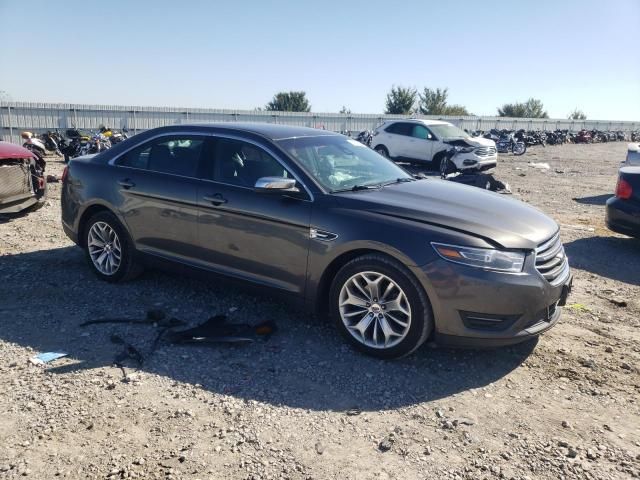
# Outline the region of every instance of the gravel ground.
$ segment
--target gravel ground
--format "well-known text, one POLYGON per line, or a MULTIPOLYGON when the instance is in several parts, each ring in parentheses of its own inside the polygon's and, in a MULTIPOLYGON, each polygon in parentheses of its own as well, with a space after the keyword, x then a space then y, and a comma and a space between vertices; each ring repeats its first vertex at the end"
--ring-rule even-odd
MULTIPOLYGON (((626 143, 532 148, 524 157, 501 156, 496 177, 509 183, 515 196, 544 210, 561 224, 565 244, 575 275, 574 290, 560 323, 536 342, 494 350, 453 350, 426 345, 409 358, 391 362, 375 361, 349 349, 330 325, 277 300, 244 292, 219 281, 151 271, 132 283, 114 286, 96 280, 85 264, 81 251, 66 238, 60 226, 60 184, 51 184, 49 200, 41 209, 16 217, 0 219, 0 279, 5 285, 0 294, 0 478, 183 478, 276 479, 551 478, 610 479, 640 477, 639 359, 640 355, 640 241, 613 234, 604 227, 604 202, 614 189, 617 168, 625 155, 626 143), (279 329, 270 339, 243 346, 175 346, 162 342, 150 353, 160 327, 152 325, 94 325, 80 328, 81 322, 100 317, 143 317, 148 309, 161 309, 193 326, 218 313, 227 313, 234 322, 276 321, 279 329), (112 334, 120 335, 146 357, 141 368, 130 362, 120 369, 113 362, 124 346, 112 343, 112 334), (69 356, 42 367, 29 363, 30 356, 45 351, 65 351, 69 356), (549 171, 530 167, 528 162, 548 162, 549 171)), ((61 174, 63 164, 50 158, 48 174, 61 174)))

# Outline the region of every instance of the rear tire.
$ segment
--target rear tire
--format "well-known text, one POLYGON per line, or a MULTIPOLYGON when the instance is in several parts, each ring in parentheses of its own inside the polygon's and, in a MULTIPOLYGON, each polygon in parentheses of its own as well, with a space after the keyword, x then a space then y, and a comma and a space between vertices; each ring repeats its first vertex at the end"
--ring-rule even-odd
POLYGON ((331 316, 341 334, 357 349, 367 354, 378 358, 387 359, 399 358, 410 354, 422 345, 433 329, 434 322, 430 303, 424 290, 406 267, 395 260, 381 254, 368 254, 353 259, 340 269, 332 282, 329 298, 331 316), (358 285, 365 286, 359 290, 358 285))
POLYGON ((136 253, 131 240, 127 232, 115 215, 110 212, 104 211, 97 213, 90 218, 83 229, 83 243, 85 251, 85 256, 89 265, 95 274, 102 280, 113 283, 126 281, 134 278, 142 272, 142 268, 135 260, 136 253))

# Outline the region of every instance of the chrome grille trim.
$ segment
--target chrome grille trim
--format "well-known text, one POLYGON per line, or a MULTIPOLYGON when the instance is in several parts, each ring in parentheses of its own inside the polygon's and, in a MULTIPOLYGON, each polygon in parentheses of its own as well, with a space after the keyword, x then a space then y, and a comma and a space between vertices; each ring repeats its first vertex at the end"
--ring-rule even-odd
POLYGON ((497 151, 496 147, 479 147, 475 149, 475 154, 479 156, 489 156, 494 155, 498 152, 497 151))
POLYGON ((539 245, 535 250, 535 266, 538 272, 553 286, 559 285, 566 281, 570 274, 570 270, 567 258, 558 232, 553 237, 539 245))

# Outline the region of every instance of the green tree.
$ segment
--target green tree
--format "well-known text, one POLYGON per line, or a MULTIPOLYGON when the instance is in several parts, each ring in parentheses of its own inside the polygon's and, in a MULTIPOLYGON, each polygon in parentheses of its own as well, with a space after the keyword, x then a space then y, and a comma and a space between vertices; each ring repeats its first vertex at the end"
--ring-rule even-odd
POLYGON ((341 114, 350 114, 353 112, 345 106, 343 105, 340 111, 338 112, 341 114))
POLYGON ((435 90, 425 87, 422 93, 419 94, 419 113, 426 115, 444 115, 447 106, 448 88, 441 89, 437 87, 435 90))
POLYGON ((544 110, 543 103, 537 99, 531 98, 524 103, 517 102, 510 104, 505 104, 501 107, 498 108, 498 115, 502 117, 533 118, 549 118, 548 113, 544 110))
POLYGON ((409 114, 413 112, 417 97, 417 90, 414 88, 397 86, 393 86, 386 97, 386 107, 385 114, 409 114))
POLYGON ((270 111, 306 112, 310 111, 311 107, 304 91, 291 91, 289 92, 280 92, 274 95, 273 99, 265 106, 265 110, 270 111))
POLYGON ((568 119, 573 120, 586 120, 587 118, 586 114, 582 111, 576 108, 568 115, 568 119))
POLYGON ((447 105, 443 114, 443 115, 454 116, 468 116, 472 115, 464 106, 460 105, 447 105))
POLYGON ((425 87, 422 93, 419 94, 419 113, 426 115, 458 115, 465 116, 470 115, 466 108, 460 105, 447 105, 448 89, 446 88, 443 89, 437 88, 435 90, 425 87))

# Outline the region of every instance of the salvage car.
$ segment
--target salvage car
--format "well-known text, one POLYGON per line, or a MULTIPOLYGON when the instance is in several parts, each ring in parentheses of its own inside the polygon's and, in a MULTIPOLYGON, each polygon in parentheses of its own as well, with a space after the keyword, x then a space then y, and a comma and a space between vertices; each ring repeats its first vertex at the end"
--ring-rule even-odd
POLYGON ((626 159, 624 163, 625 166, 640 166, 640 143, 628 143, 628 149, 626 159))
POLYGON ((71 159, 64 173, 61 198, 63 227, 68 236, 84 250, 88 265, 99 278, 113 283, 133 278, 146 266, 156 266, 168 261, 270 288, 302 301, 310 308, 329 315, 345 338, 360 350, 377 357, 392 358, 409 354, 431 337, 437 342, 470 345, 507 345, 530 339, 554 326, 571 287, 572 278, 556 221, 523 202, 479 189, 437 179, 418 179, 358 141, 323 130, 262 123, 226 123, 170 126, 149 130, 94 156, 71 159))
POLYGON ((17 213, 44 201, 47 187, 44 171, 46 164, 43 159, 27 149, 4 141, 0 141, 0 213, 17 213))
POLYGON ((615 196, 607 200, 606 207, 606 223, 609 229, 615 232, 634 237, 640 238, 640 166, 625 166, 620 169, 615 192, 615 196))
POLYGON ((375 129, 373 135, 371 143, 373 149, 381 155, 397 160, 431 162, 434 169, 442 171, 450 170, 463 172, 472 170, 483 171, 496 167, 497 163, 497 151, 495 141, 480 137, 471 137, 469 134, 448 122, 434 120, 412 119, 387 121, 375 129), (448 160, 445 153, 453 147, 459 147, 459 153, 455 158, 455 165, 447 165, 448 160))

